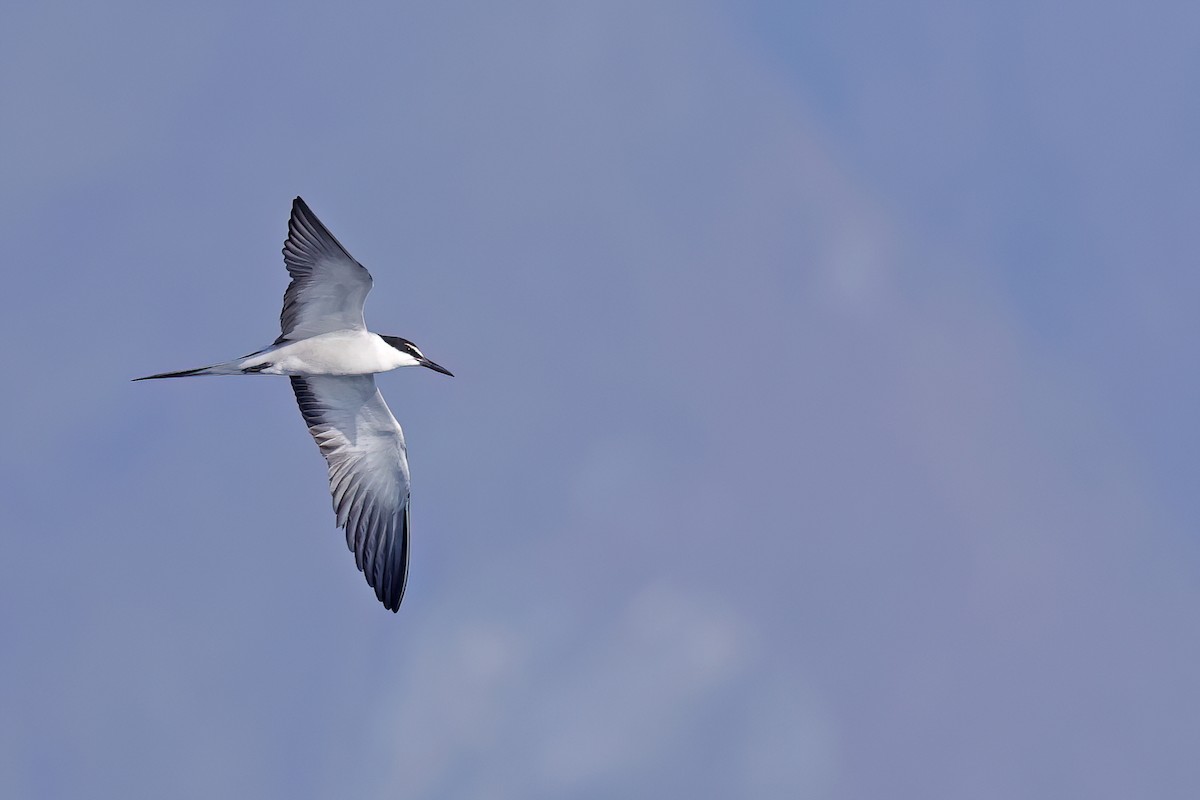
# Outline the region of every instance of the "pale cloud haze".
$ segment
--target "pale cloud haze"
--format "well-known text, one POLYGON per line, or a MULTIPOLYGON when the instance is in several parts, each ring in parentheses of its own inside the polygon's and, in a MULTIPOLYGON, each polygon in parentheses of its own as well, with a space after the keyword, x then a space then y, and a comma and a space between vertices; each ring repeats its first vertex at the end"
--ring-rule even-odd
POLYGON ((1194 743, 1200 739, 1200 552, 1196 542, 1197 274, 1191 222, 1197 203, 1195 10, 1163 3, 1136 13, 1119 6, 809 4, 758 3, 215 5, 181 8, 71 4, 7 9, 0 24, 0 233, 7 270, 3 557, 0 562, 0 796, 13 797, 931 798, 1193 797, 1200 778, 1194 743), (273 340, 285 276, 279 252, 294 195, 301 194, 377 280, 366 310, 373 330, 408 337, 458 378, 402 370, 379 381, 408 438, 414 483, 412 575, 399 615, 381 610, 333 526, 322 463, 283 380, 211 380, 129 384, 130 377, 230 358, 273 340))

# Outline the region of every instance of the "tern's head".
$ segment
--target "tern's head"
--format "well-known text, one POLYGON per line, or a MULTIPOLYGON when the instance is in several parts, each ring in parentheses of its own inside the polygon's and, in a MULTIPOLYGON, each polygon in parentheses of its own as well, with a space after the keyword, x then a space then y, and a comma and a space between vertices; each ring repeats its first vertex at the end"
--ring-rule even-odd
POLYGON ((423 366, 433 370, 454 377, 452 372, 426 358, 413 343, 400 337, 390 336, 380 336, 386 343, 398 351, 407 360, 400 366, 423 366))

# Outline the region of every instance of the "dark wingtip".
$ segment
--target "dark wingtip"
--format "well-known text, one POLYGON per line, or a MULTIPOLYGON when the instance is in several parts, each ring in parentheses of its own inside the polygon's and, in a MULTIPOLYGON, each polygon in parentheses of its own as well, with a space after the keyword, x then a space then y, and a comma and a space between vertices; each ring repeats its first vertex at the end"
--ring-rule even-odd
POLYGON ((379 588, 377 595, 387 610, 397 613, 404 597, 407 586, 410 542, 409 535, 410 522, 409 517, 409 508, 406 503, 396 534, 399 540, 393 544, 400 548, 399 558, 389 559, 389 569, 385 572, 384 581, 379 588))
POLYGON ((298 212, 307 215, 312 216, 312 212, 308 205, 301 196, 297 195, 293 200, 293 214, 298 212))

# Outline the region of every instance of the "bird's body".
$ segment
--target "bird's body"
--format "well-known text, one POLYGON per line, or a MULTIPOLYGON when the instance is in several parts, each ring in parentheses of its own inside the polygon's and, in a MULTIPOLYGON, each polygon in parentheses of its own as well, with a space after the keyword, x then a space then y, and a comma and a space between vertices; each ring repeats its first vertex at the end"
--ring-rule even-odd
POLYGON ((280 337, 269 347, 235 360, 196 369, 156 374, 135 380, 216 375, 289 375, 303 417, 328 464, 337 525, 346 529, 347 542, 370 585, 387 608, 396 612, 403 596, 408 560, 409 474, 403 432, 375 386, 373 375, 406 366, 424 366, 449 375, 449 371, 430 361, 408 340, 368 332, 363 319, 363 303, 373 283, 370 274, 348 254, 299 197, 295 199, 283 253, 292 281, 285 294, 280 337))
POLYGON ((135 380, 206 375, 347 376, 375 374, 417 364, 414 360, 386 343, 382 336, 365 330, 345 330, 320 334, 296 341, 283 341, 239 359, 194 370, 148 376, 135 380))

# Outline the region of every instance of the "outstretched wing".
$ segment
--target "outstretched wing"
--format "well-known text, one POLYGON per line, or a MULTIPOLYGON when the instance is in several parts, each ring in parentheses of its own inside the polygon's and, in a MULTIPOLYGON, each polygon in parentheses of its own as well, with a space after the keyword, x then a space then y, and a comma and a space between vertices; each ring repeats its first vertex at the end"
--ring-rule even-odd
POLYGON ((285 264, 292 279, 285 293, 281 319, 281 334, 277 342, 302 339, 328 332, 344 330, 365 330, 363 311, 365 299, 373 284, 371 274, 350 256, 299 196, 293 202, 289 225, 289 233, 283 248, 285 264))
POLYGON ((409 474, 403 432, 382 398, 371 375, 290 377, 303 418, 327 462, 337 526, 345 528, 347 544, 355 555, 356 564, 385 607, 396 612, 401 602, 407 577, 408 545, 409 474))

